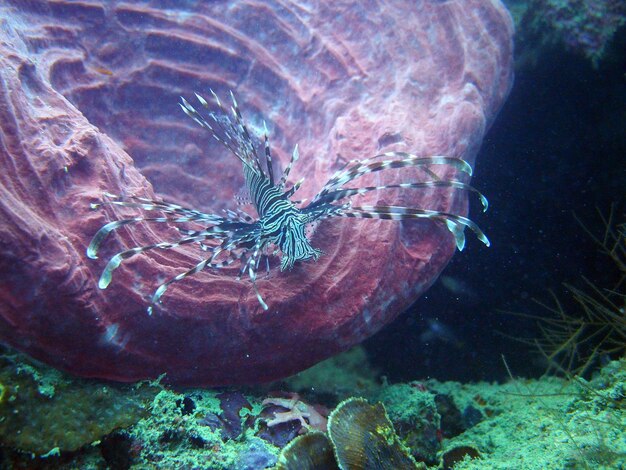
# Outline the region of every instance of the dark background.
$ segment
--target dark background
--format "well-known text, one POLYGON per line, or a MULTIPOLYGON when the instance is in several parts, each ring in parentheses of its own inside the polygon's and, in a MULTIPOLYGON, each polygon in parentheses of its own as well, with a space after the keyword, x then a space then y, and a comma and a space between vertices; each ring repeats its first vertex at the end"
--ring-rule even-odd
POLYGON ((615 269, 577 222, 575 216, 600 235, 604 228, 598 213, 608 214, 613 203, 617 219, 625 223, 626 178, 626 28, 615 35, 608 58, 595 69, 588 60, 556 46, 542 52, 536 64, 516 70, 515 82, 509 98, 486 137, 477 159, 473 184, 489 198, 490 210, 482 215, 478 202, 472 206, 471 216, 491 239, 492 246, 488 249, 470 235, 464 252, 456 254, 443 273, 456 287, 456 293, 445 287, 440 280, 404 314, 365 344, 371 360, 391 382, 431 377, 443 380, 501 380, 507 377, 501 354, 516 375, 537 376, 546 371, 546 363, 532 347, 506 338, 502 333, 518 337, 534 338, 540 335, 534 322, 501 311, 548 315, 533 299, 549 303, 551 290, 562 300, 565 308, 575 308, 563 286, 564 282, 580 286, 584 276, 601 286, 610 284, 616 274, 615 269), (445 333, 428 337, 425 332, 431 331, 434 319, 445 333))

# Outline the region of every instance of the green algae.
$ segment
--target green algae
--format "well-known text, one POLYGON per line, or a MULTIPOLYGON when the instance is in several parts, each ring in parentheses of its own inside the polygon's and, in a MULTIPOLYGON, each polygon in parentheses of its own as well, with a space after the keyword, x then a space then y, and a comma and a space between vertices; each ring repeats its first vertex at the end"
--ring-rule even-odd
POLYGON ((3 385, 3 399, 0 405, 0 440, 4 446, 41 456, 51 457, 67 451, 75 451, 100 439, 114 430, 127 427, 137 422, 145 410, 144 401, 152 393, 149 387, 136 388, 88 380, 74 379, 51 368, 27 360, 25 356, 17 355, 0 356, 0 381, 3 385))
POLYGON ((390 417, 393 422, 402 422, 411 423, 414 428, 421 428, 425 425, 430 425, 433 421, 433 416, 435 416, 436 424, 439 428, 439 417, 437 410, 433 393, 410 384, 401 383, 385 386, 375 395, 375 399, 382 402, 385 406, 390 417))
POLYGON ((401 383, 382 387, 378 393, 374 396, 373 401, 379 401, 383 403, 388 415, 406 446, 411 449, 411 453, 416 459, 429 463, 436 463, 437 453, 440 448, 440 442, 438 436, 438 432, 441 426, 441 417, 438 413, 434 394, 421 387, 421 384, 408 384, 401 383))
MULTIPOLYGON (((262 450, 277 456, 279 449, 255 436, 256 427, 249 428, 245 427, 243 433, 236 439, 222 439, 219 429, 214 431, 207 425, 202 423, 202 418, 210 413, 221 415, 220 401, 217 391, 200 389, 185 390, 185 393, 165 389, 156 395, 150 407, 150 415, 140 420, 128 433, 139 450, 135 457, 136 463, 135 468, 189 468, 234 469, 242 468, 241 457, 244 453, 251 450, 262 450), (192 413, 187 413, 180 404, 186 397, 190 397, 195 405, 192 413)), ((257 416, 262 408, 259 400, 252 397, 246 397, 252 405, 252 410, 242 409, 239 414, 243 422, 249 415, 257 416)))
POLYGON ((214 393, 207 392, 195 397, 196 408, 193 415, 185 415, 179 403, 185 396, 172 390, 164 389, 155 396, 153 401, 149 407, 151 413, 146 418, 139 421, 128 434, 135 440, 140 451, 137 458, 145 463, 164 468, 208 466, 210 464, 220 467, 232 461, 234 457, 222 451, 219 431, 213 431, 210 427, 197 425, 197 417, 201 417, 202 413, 219 412, 219 400, 214 393), (206 444, 214 451, 206 455, 198 450, 203 449, 206 444))
POLYGON ((612 42, 618 30, 625 25, 624 8, 618 1, 591 2, 583 0, 504 0, 503 2, 511 14, 516 32, 516 69, 534 67, 541 59, 541 55, 560 45, 576 52, 590 61, 591 65, 596 68, 609 57, 613 48, 612 42))
MULTIPOLYGON (((429 410, 433 411, 435 394, 450 395, 459 411, 474 409, 483 419, 453 438, 443 440, 439 456, 464 446, 476 450, 480 457, 472 460, 472 453, 467 453, 463 461, 455 463, 455 469, 509 469, 513 468, 536 469, 603 469, 626 468, 626 358, 606 364, 589 382, 579 378, 569 380, 548 376, 537 379, 521 379, 502 384, 425 381, 422 388, 417 383, 372 385, 367 394, 353 386, 352 395, 365 397, 372 402, 382 401, 392 422, 405 443, 415 453, 415 448, 410 435, 401 433, 402 423, 411 422, 415 424, 414 430, 428 423, 429 410)), ((353 365, 344 371, 339 361, 328 362, 319 367, 326 375, 348 385, 340 389, 340 396, 350 393, 349 384, 356 383, 353 365)), ((339 390, 331 386, 323 388, 324 392, 339 390)), ((368 369, 365 359, 360 369, 368 369)))
POLYGON ((522 468, 530 470, 537 469, 603 469, 624 468, 626 464, 626 421, 623 392, 626 362, 623 358, 606 366, 588 384, 578 379, 568 380, 552 377, 545 377, 539 380, 517 380, 504 384, 468 384, 428 382, 429 386, 453 396, 458 403, 482 406, 484 410, 491 410, 482 421, 458 436, 444 442, 444 449, 465 445, 474 447, 480 451, 482 460, 466 460, 456 465, 454 469, 471 469, 488 468, 499 469, 522 468))

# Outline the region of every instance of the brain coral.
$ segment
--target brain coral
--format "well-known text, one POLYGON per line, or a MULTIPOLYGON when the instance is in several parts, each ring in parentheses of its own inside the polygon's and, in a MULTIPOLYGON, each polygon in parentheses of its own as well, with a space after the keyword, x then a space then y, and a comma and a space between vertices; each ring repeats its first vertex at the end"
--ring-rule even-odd
MULTIPOLYGON (((56 366, 80 375, 127 381, 167 374, 168 381, 191 384, 234 384, 270 380, 299 371, 372 335, 410 304, 434 281, 454 252, 453 237, 439 223, 340 220, 322 221, 313 234, 313 244, 326 253, 318 262, 299 263, 287 274, 275 270, 257 283, 271 309, 262 311, 249 282, 236 281, 231 272, 207 271, 171 288, 160 310, 148 318, 144 308, 156 285, 198 261, 202 253, 194 247, 136 257, 120 268, 106 292, 96 288, 103 263, 86 259, 85 250, 90 238, 106 221, 133 214, 126 207, 94 212, 89 206, 105 192, 164 198, 213 213, 230 207, 242 184, 241 166, 177 109, 177 97, 213 88, 223 95, 232 88, 252 124, 268 121, 277 160, 285 164, 295 143, 299 144, 301 158, 292 178, 307 177, 301 197, 313 195, 333 171, 347 161, 391 149, 426 155, 449 155, 473 161, 484 134, 505 99, 512 82, 512 25, 508 14, 498 0, 361 2, 317 0, 303 4, 276 2, 114 2, 50 0, 46 2, 6 0, 0 8, 0 113, 0 339, 56 366)), ((466 195, 439 189, 401 194, 394 190, 371 201, 466 213, 466 195)), ((101 258, 134 244, 152 243, 172 236, 171 228, 146 226, 116 234, 101 258)), ((396 174, 380 183, 405 180, 396 174)))

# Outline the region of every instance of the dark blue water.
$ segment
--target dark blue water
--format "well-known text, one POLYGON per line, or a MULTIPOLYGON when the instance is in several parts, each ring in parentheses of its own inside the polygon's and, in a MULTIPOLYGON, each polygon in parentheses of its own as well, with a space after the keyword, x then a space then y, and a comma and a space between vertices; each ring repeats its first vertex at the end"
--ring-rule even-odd
MULTIPOLYGON (((428 376, 454 380, 502 379, 507 374, 501 358, 502 353, 517 374, 538 375, 545 371, 545 362, 534 356, 531 348, 503 337, 499 332, 530 338, 540 336, 534 322, 498 313, 502 310, 542 315, 548 314, 531 299, 550 302, 550 290, 554 291, 568 308, 576 308, 563 286, 564 281, 582 287, 584 276, 599 285, 608 285, 616 274, 611 264, 577 222, 576 217, 600 236, 604 229, 598 211, 608 216, 612 204, 617 218, 623 222, 626 205, 626 55, 615 53, 596 69, 585 59, 558 47, 543 55, 536 66, 517 70, 512 92, 485 139, 477 160, 473 184, 490 199, 490 211, 481 215, 479 207, 472 207, 472 217, 486 232, 493 244, 488 250, 472 239, 464 251, 456 254, 443 274, 461 285, 456 294, 439 282, 406 313, 366 344, 372 358, 382 366, 390 379, 399 380, 428 376), (457 341, 448 341, 445 334, 438 339, 423 338, 424 329, 432 328, 433 319, 445 326, 457 341)), ((613 43, 613 51, 626 51, 626 31, 622 30, 613 43)))

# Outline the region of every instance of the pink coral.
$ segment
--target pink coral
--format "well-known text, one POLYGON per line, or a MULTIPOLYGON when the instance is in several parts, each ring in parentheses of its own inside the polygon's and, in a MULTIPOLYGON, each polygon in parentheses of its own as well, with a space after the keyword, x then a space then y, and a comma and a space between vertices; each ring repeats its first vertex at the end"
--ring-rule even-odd
MULTIPOLYGON (((223 96, 232 88, 251 123, 268 122, 277 166, 285 166, 296 142, 302 157, 292 177, 307 177, 298 197, 311 198, 335 170, 351 159, 366 158, 386 150, 405 150, 424 155, 451 155, 473 163, 483 138, 512 84, 512 26, 506 9, 496 0, 452 0, 447 2, 314 0, 301 5, 295 2, 60 1, 0 1, 0 192, 0 340, 75 374, 124 381, 166 376, 166 380, 182 384, 218 385, 266 382, 290 375, 360 342, 390 322, 432 284, 454 253, 454 239, 440 223, 357 220, 324 221, 312 234, 314 245, 327 253, 316 263, 302 263, 286 274, 275 267, 257 283, 272 310, 263 312, 249 282, 236 281, 237 269, 209 270, 171 288, 161 308, 149 318, 145 308, 156 286, 197 262, 204 252, 192 246, 135 257, 120 268, 106 292, 97 288, 106 257, 137 244, 153 244, 180 234, 165 224, 140 224, 131 232, 119 229, 98 262, 86 258, 88 242, 105 222, 138 215, 130 208, 89 209, 105 192, 166 199, 213 213, 230 207, 243 182, 241 166, 177 108, 178 96, 214 89, 223 96)), ((430 191, 393 192, 370 203, 402 204, 462 214, 468 212, 465 194, 440 188, 430 191)), ((402 183, 410 176, 399 171, 375 184, 402 183)))

